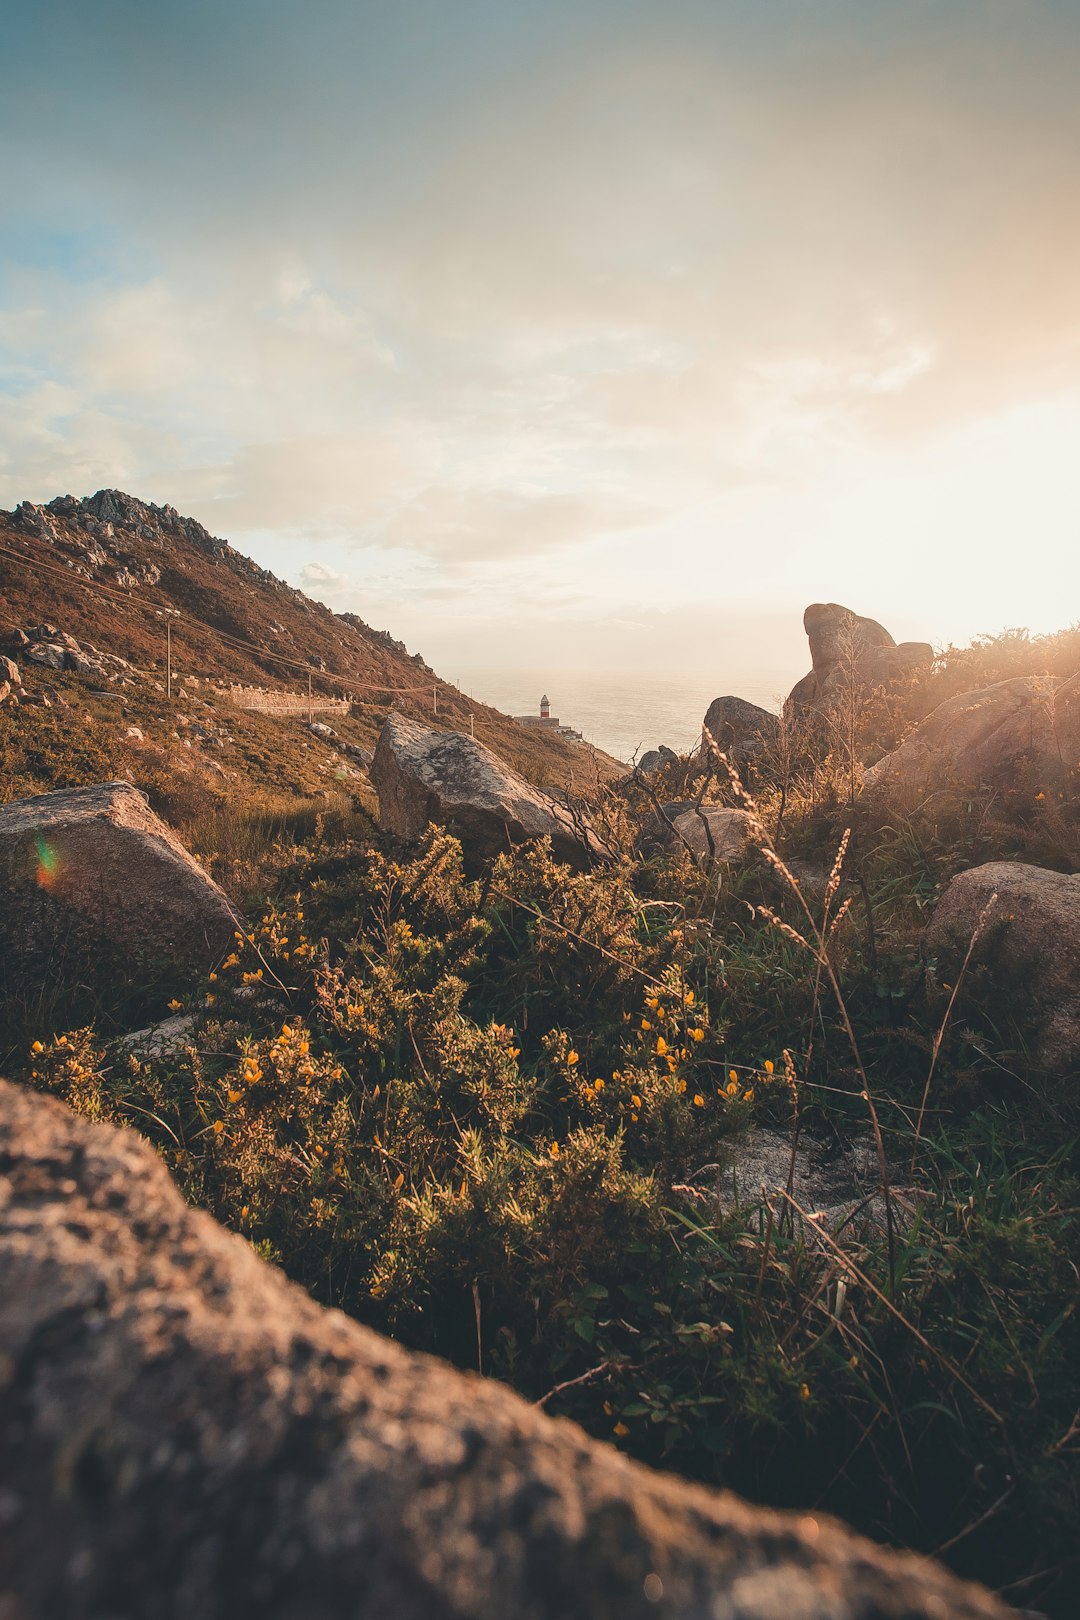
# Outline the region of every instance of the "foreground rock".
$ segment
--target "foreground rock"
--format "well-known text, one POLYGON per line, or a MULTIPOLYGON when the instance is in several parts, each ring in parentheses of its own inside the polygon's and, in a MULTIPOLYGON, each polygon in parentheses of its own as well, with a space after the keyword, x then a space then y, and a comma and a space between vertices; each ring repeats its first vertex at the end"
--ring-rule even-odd
POLYGON ((1008 792, 1025 779, 1032 792, 1041 784, 1059 790, 1075 780, 1080 753, 1080 676, 1064 681, 1040 677, 1017 677, 947 699, 922 720, 899 747, 884 757, 865 776, 865 789, 910 807, 934 793, 955 789, 968 791, 985 786, 1008 792))
POLYGON ((776 714, 738 697, 728 695, 713 699, 703 721, 703 732, 709 734, 705 739, 706 750, 710 741, 739 769, 756 762, 768 744, 775 740, 780 728, 780 720, 776 714))
POLYGON ((828 1520, 771 1513, 648 1471, 529 1407, 506 1389, 405 1351, 334 1312, 324 1310, 179 1196, 159 1159, 134 1133, 92 1124, 29 1092, 0 1083, 0 1284, 0 1438, 4 1459, 0 1613, 32 1620, 546 1620, 1003 1620, 1007 1610, 929 1562, 880 1550, 828 1520))
POLYGON ((1046 1070, 1075 1077, 1080 1068, 1080 875, 1068 875, 1016 862, 993 862, 965 871, 953 878, 939 903, 925 937, 931 990, 944 1000, 947 986, 955 986, 969 945, 992 895, 999 896, 979 934, 960 993, 959 1009, 984 1007, 999 1028, 1012 1024, 1027 1042, 1034 1062, 1046 1070))
POLYGON ((395 712, 383 724, 369 773, 379 797, 380 821, 383 828, 405 839, 417 839, 430 823, 444 826, 458 837, 469 855, 487 860, 527 841, 550 837, 555 856, 579 867, 604 857, 605 851, 588 829, 577 824, 568 809, 527 782, 480 743, 457 732, 434 730, 395 712))
POLYGON ((885 688, 910 678, 917 670, 930 668, 935 654, 930 643, 912 642, 898 643, 878 621, 858 615, 838 603, 815 603, 805 609, 804 622, 812 660, 812 671, 791 690, 785 706, 795 713, 828 707, 837 700, 846 684, 853 680, 860 691, 885 688))
POLYGON ((143 796, 127 783, 115 782, 50 793, 0 806, 0 946, 8 972, 47 960, 56 972, 69 946, 97 942, 120 954, 197 966, 210 963, 230 948, 237 922, 226 897, 149 807, 143 796))

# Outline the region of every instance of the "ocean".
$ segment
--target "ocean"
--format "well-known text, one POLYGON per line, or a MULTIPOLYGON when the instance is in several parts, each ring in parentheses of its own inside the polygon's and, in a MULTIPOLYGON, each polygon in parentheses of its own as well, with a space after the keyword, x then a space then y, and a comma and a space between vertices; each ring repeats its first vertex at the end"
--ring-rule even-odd
POLYGON ((716 696, 732 693, 776 712, 794 681, 789 672, 778 671, 774 680, 760 677, 755 682, 735 677, 726 684, 709 675, 670 677, 641 674, 586 671, 462 667, 447 670, 448 677, 465 693, 510 714, 538 714, 541 695, 549 695, 552 714, 596 746, 624 762, 664 744, 680 753, 696 747, 706 709, 716 696))

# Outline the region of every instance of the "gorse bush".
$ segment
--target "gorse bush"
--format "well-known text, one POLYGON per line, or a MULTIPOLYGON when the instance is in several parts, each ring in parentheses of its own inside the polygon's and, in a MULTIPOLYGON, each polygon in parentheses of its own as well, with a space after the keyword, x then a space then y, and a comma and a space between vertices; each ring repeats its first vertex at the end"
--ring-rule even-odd
MULTIPOLYGON (((1063 1555, 1080 1515, 1074 1373, 1080 1355, 1074 1284, 1080 1252, 1075 1114, 1060 1096, 1032 1109, 1030 1085, 969 1029, 946 1032, 919 1142, 913 1132, 935 1029, 921 1000, 917 932, 956 855, 914 828, 864 825, 810 912, 825 930, 856 1046, 806 936, 814 931, 775 864, 760 858, 724 881, 678 854, 571 874, 536 845, 469 879, 454 839, 432 830, 413 853, 334 841, 316 828, 269 903, 192 1006, 198 1016, 189 1046, 168 1060, 104 1048, 91 1026, 36 1043, 26 1077, 91 1115, 133 1125, 154 1141, 185 1191, 321 1298, 415 1345, 483 1370, 641 1457, 770 1502, 835 1510, 872 1534, 933 1551, 1028 1600, 1063 1604, 1076 1570, 1063 1555), (864 1201, 837 1235, 821 1230, 779 1193, 740 1212, 721 1189, 751 1119, 839 1143, 866 1132, 866 1087, 872 1087, 896 1195, 890 1243, 879 1194, 864 1201)), ((815 822, 801 850, 823 838, 815 822)))

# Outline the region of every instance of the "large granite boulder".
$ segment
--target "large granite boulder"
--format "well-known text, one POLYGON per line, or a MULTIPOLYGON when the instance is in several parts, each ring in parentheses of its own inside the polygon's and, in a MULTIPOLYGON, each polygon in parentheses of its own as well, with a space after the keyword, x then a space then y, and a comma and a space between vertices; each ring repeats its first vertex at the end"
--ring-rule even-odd
POLYGON ((945 789, 957 788, 967 791, 984 785, 1007 791, 1025 778, 1033 792, 1041 785, 1062 791, 1075 778, 1080 757, 1080 676, 1064 681, 1043 677, 1017 677, 947 699, 920 722, 898 748, 888 754, 866 773, 865 789, 909 806, 945 789))
POLYGON ((1080 1072, 1080 877, 1016 862, 992 862, 964 871, 952 879, 939 902, 924 937, 931 996, 944 1002, 948 986, 955 986, 968 948, 993 895, 998 897, 984 921, 960 989, 960 1011, 989 1008, 996 1025, 1010 1024, 1018 1031, 1037 1067, 1075 1079, 1080 1072))
POLYGON ((0 1455, 0 1613, 18 1620, 551 1620, 1007 1620, 1002 1604, 922 1558, 881 1550, 824 1517, 770 1512, 643 1469, 564 1421, 552 1421, 503 1387, 407 1351, 312 1300, 256 1256, 250 1245, 184 1204, 159 1157, 133 1132, 86 1122, 51 1100, 0 1082, 0 1455))
POLYGON ((580 867, 605 856, 599 842, 563 805, 531 785, 482 744, 458 732, 434 730, 401 714, 391 713, 381 729, 369 774, 379 796, 380 822, 384 829, 406 839, 416 839, 430 823, 444 826, 460 839, 468 856, 487 860, 526 841, 549 837, 556 857, 580 867))
POLYGON ((73 944, 103 945, 117 956, 208 966, 230 947, 238 922, 224 894, 150 808, 142 794, 125 782, 113 782, 49 793, 0 805, 0 950, 8 972, 29 971, 41 960, 57 965, 73 944))
POLYGON ((755 761, 768 743, 772 742, 779 732, 780 720, 776 714, 736 696, 727 695, 714 699, 704 717, 703 730, 717 747, 738 767, 755 761))
POLYGON ((836 603, 814 603, 805 610, 804 621, 813 666, 811 672, 794 686, 785 706, 795 714, 809 710, 828 708, 852 679, 861 692, 894 686, 933 664, 934 651, 930 643, 906 642, 898 644, 881 624, 836 603))

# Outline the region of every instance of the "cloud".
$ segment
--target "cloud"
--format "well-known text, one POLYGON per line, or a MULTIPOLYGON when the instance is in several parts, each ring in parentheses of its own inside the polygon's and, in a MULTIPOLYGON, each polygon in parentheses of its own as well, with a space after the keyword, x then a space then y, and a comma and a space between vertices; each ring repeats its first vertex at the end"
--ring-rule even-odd
MULTIPOLYGON (((929 554, 962 544, 951 524, 995 525, 970 456, 943 457, 972 427, 1073 387, 1080 344, 1080 219, 1070 204, 1080 184, 1080 26, 1071 8, 1040 0, 894 8, 837 0, 815 7, 579 2, 488 6, 260 3, 256 29, 248 6, 157 8, 116 0, 108 39, 76 4, 43 0, 18 19, 19 76, 5 91, 0 152, 13 201, 0 266, 0 503, 117 483, 185 509, 291 575, 332 556, 324 590, 377 592, 387 619, 484 597, 494 613, 633 617, 650 599, 751 601, 853 570, 855 520, 892 532, 887 508, 904 481, 941 494, 918 511, 929 554)), ((1001 439, 1001 455, 1034 455, 1024 436, 1001 439)))

